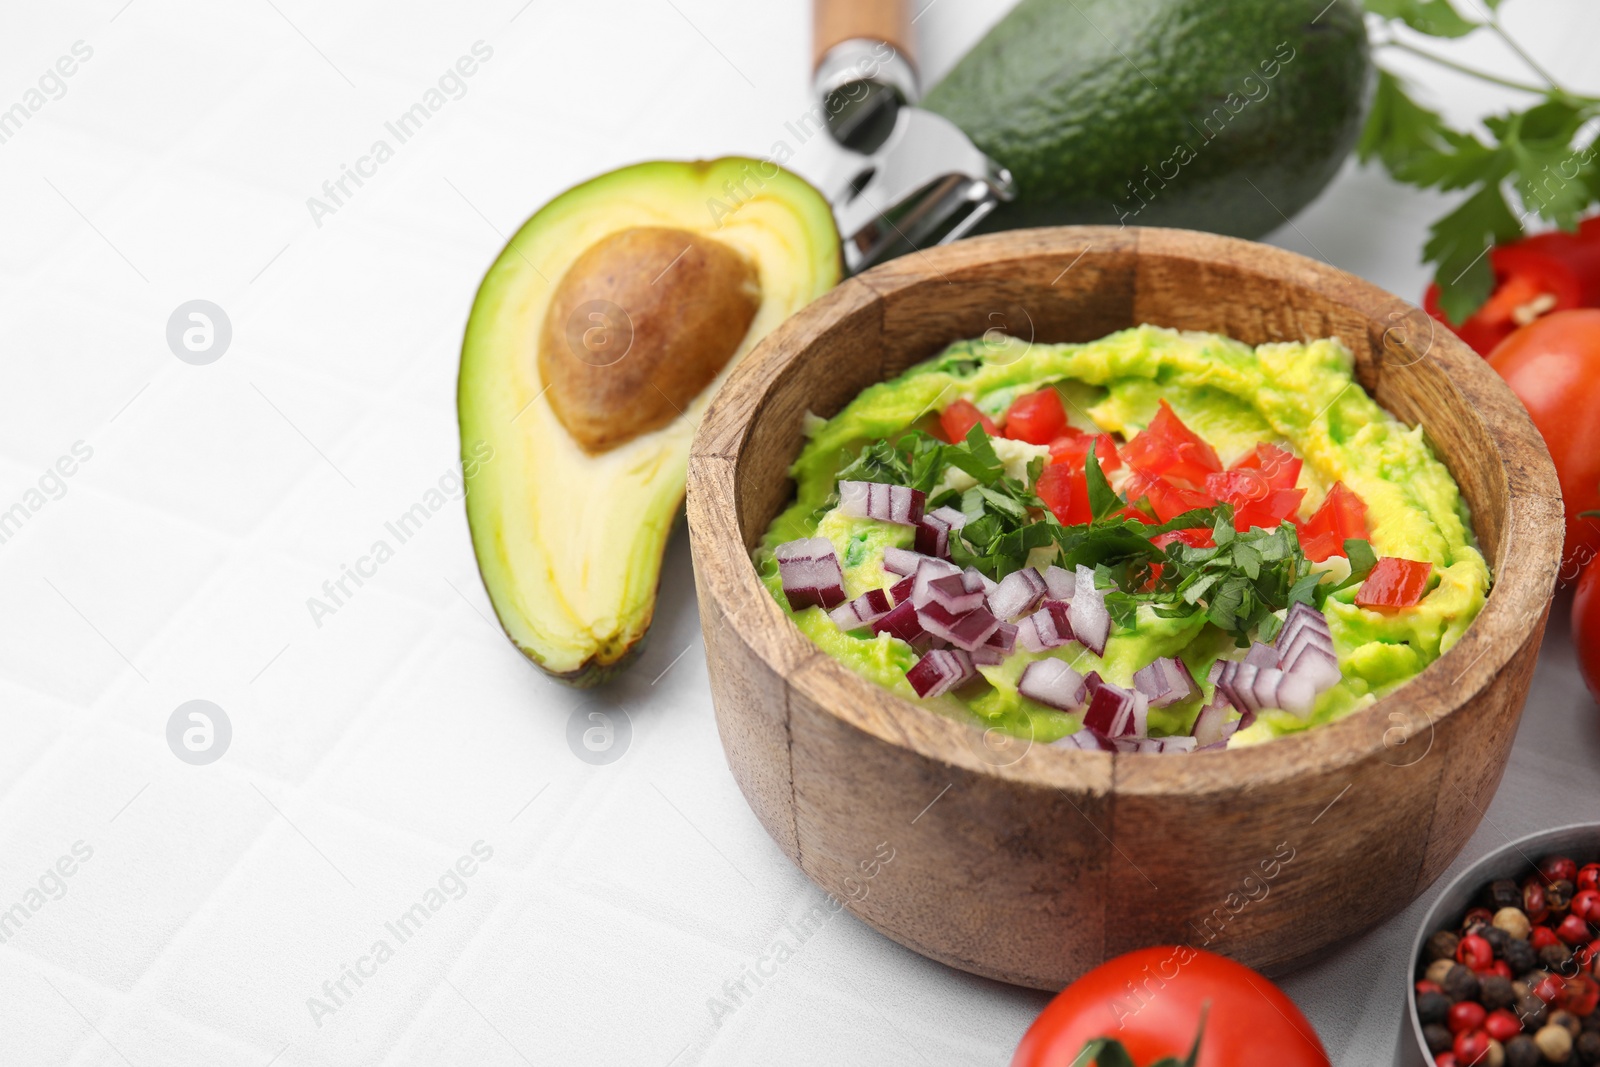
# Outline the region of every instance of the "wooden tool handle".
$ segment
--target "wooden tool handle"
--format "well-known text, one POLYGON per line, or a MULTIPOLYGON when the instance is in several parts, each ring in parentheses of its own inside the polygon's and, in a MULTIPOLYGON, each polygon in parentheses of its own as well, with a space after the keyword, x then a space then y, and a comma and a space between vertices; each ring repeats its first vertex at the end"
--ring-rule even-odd
POLYGON ((913 63, 910 0, 813 0, 814 30, 814 47, 813 70, 819 65, 828 51, 843 41, 858 38, 883 41, 889 44, 909 63, 913 63))

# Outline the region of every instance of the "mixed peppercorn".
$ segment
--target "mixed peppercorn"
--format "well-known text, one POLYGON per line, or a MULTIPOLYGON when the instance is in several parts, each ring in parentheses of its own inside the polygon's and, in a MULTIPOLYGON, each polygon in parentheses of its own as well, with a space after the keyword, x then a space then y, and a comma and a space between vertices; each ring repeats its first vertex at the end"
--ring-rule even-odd
POLYGON ((1600 862, 1581 867, 1565 856, 1550 856, 1520 881, 1498 880, 1487 885, 1456 929, 1437 930, 1426 942, 1414 991, 1417 1012, 1435 1067, 1536 1067, 1541 1064, 1600 1065, 1600 876, 1600 862))

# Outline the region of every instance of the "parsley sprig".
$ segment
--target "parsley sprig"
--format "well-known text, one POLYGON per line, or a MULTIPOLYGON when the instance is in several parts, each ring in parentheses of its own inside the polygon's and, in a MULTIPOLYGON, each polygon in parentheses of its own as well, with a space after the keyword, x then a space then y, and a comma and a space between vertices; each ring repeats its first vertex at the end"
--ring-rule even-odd
POLYGON ((1535 217, 1571 231, 1584 211, 1600 198, 1600 153, 1586 143, 1584 128, 1600 114, 1600 99, 1567 90, 1504 30, 1497 15, 1501 0, 1470 5, 1483 19, 1464 16, 1452 0, 1366 0, 1366 8, 1393 28, 1399 24, 1432 38, 1453 39, 1484 31, 1500 38, 1523 62, 1538 81, 1522 82, 1481 71, 1393 34, 1374 42, 1379 48, 1408 53, 1454 71, 1540 98, 1533 105, 1484 119, 1482 134, 1451 127, 1438 112, 1417 102, 1407 85, 1394 73, 1380 68, 1372 109, 1356 149, 1362 162, 1376 159, 1399 181, 1425 188, 1470 191, 1455 209, 1433 222, 1422 255, 1435 266, 1442 308, 1458 324, 1477 310, 1492 292, 1496 279, 1486 253, 1492 245, 1517 239, 1535 217))

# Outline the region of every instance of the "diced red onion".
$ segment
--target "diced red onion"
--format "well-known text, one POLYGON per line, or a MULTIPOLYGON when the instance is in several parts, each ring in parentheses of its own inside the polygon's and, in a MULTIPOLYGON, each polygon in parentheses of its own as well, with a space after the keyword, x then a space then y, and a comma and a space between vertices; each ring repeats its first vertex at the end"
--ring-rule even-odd
POLYGON ((1302 645, 1293 659, 1284 661, 1286 673, 1307 679, 1317 694, 1337 686, 1342 677, 1336 656, 1331 652, 1309 643, 1302 645))
POLYGON ((1191 732, 1199 748, 1205 748, 1215 744, 1225 744, 1237 726, 1237 722, 1228 722, 1228 706, 1215 703, 1208 703, 1200 709, 1191 732))
POLYGON ((894 604, 898 605, 910 597, 914 586, 914 577, 908 576, 903 578, 890 587, 889 594, 894 604))
POLYGON ((1277 668, 1279 663, 1279 655, 1277 650, 1271 646, 1259 641, 1253 641, 1243 662, 1258 668, 1277 668))
POLYGON ((969 652, 985 643, 998 628, 999 622, 987 609, 981 607, 959 615, 949 612, 936 602, 931 602, 918 609, 918 617, 922 626, 928 633, 948 641, 954 646, 969 652))
POLYGON ((926 644, 928 639, 914 605, 909 599, 897 603, 891 611, 871 624, 874 633, 888 633, 895 637, 913 645, 926 644))
POLYGON ((1197 693, 1198 689, 1185 663, 1176 657, 1160 657, 1134 674, 1133 681, 1136 688, 1146 694, 1152 707, 1165 707, 1188 699, 1197 693))
POLYGON ((1044 578, 1032 567, 1023 567, 1001 579, 996 590, 989 597, 989 609, 999 618, 1009 620, 1032 611, 1048 590, 1044 578))
POLYGON ((1016 643, 1025 650, 1036 653, 1047 651, 1045 645, 1041 642, 1032 616, 1028 616, 1019 621, 1017 625, 1016 643))
POLYGON ((1094 571, 1080 564, 1075 577, 1075 590, 1071 601, 1070 622, 1074 637, 1097 655, 1103 655, 1110 630, 1110 616, 1105 604, 1105 591, 1096 589, 1094 585, 1094 571))
POLYGON ((1185 754, 1195 751, 1197 747, 1195 737, 1180 735, 1157 738, 1139 738, 1137 751, 1141 753, 1154 754, 1185 754))
POLYGON ((1269 709, 1286 710, 1303 718, 1311 714, 1317 691, 1309 678, 1297 673, 1290 673, 1275 667, 1257 667, 1241 661, 1221 661, 1222 665, 1217 673, 1216 686, 1235 706, 1248 713, 1269 709))
POLYGON ((1298 600, 1288 610, 1282 627, 1279 632, 1275 643, 1278 648, 1285 649, 1301 626, 1310 625, 1322 633, 1331 637, 1331 632, 1325 615, 1310 604, 1298 600))
POLYGON ((849 518, 870 519, 904 525, 915 526, 922 517, 925 500, 925 493, 905 486, 859 481, 842 481, 837 484, 840 496, 839 513, 849 518))
POLYGON ((1003 663, 1007 657, 1006 653, 998 647, 988 642, 969 652, 973 663, 977 666, 997 666, 1003 663))
POLYGON ((980 584, 984 591, 986 597, 993 594, 997 589, 999 584, 985 575, 975 567, 969 566, 963 570, 963 574, 980 584))
POLYGON ((1018 681, 1018 691, 1022 696, 1062 711, 1073 711, 1083 706, 1084 690, 1083 677, 1062 660, 1052 658, 1029 662, 1018 681))
POLYGON ((977 676, 970 655, 963 651, 951 650, 935 650, 925 654, 906 673, 907 680, 920 697, 928 698, 940 696, 977 676))
POLYGON ((959 573, 934 578, 928 583, 929 602, 940 606, 953 615, 962 615, 984 605, 985 598, 981 586, 969 591, 965 576, 959 573))
POLYGON ((1009 655, 1014 651, 1017 641, 1019 627, 1001 620, 995 631, 985 643, 986 647, 997 649, 1003 657, 1009 655))
POLYGON ((883 568, 886 572, 902 576, 908 576, 915 573, 922 559, 926 558, 921 553, 908 549, 892 546, 885 548, 883 556, 883 568))
POLYGON ((1309 625, 1300 626, 1290 641, 1278 644, 1279 656, 1278 665, 1287 669, 1288 665, 1298 658, 1302 649, 1309 646, 1319 649, 1337 661, 1332 638, 1326 634, 1309 625))
POLYGON ((841 630, 849 631, 866 627, 889 613, 892 607, 889 595, 883 589, 872 589, 852 600, 837 607, 830 613, 830 617, 841 630))
POLYGON ((1070 601, 1075 591, 1076 578, 1073 572, 1052 564, 1045 571, 1043 575, 1046 584, 1047 596, 1051 599, 1066 601, 1070 601))
POLYGON ((813 606, 832 608, 845 599, 842 573, 837 555, 831 542, 823 536, 786 542, 774 550, 783 590, 792 609, 796 611, 813 606))
POLYGON ((1044 651, 1066 645, 1074 639, 1074 632, 1069 619, 1070 609, 1059 601, 1044 601, 1040 609, 1023 620, 1031 625, 1033 642, 1039 646, 1035 651, 1044 651))
POLYGON ((1143 692, 1132 691, 1133 703, 1131 715, 1132 721, 1130 731, 1131 736, 1142 738, 1148 737, 1149 732, 1148 727, 1149 698, 1143 692))
POLYGON ((1111 738, 1115 738, 1131 735, 1134 726, 1133 715, 1135 700, 1134 693, 1112 683, 1102 682, 1092 690, 1084 720, 1084 726, 1111 738))
POLYGON ((916 524, 915 547, 918 552, 941 558, 947 558, 949 553, 949 538, 963 527, 966 522, 966 515, 955 508, 945 506, 923 515, 916 524))
POLYGON ((960 568, 947 561, 923 556, 915 573, 911 600, 919 609, 931 601, 930 583, 937 578, 961 574, 960 568))
POLYGON ((1090 729, 1082 729, 1077 732, 1062 738, 1053 743, 1059 747, 1077 749, 1087 751, 1116 751, 1118 747, 1108 739, 1090 729))

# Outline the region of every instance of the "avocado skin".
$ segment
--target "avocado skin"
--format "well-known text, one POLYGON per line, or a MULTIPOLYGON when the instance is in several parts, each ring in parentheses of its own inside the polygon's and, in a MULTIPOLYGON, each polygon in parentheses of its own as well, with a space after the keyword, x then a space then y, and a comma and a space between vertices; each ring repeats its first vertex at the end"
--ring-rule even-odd
POLYGON ((984 152, 1012 171, 1019 194, 985 221, 985 230, 1066 224, 1129 224, 1191 228, 1253 239, 1280 225, 1311 201, 1335 175, 1360 132, 1374 77, 1360 3, 1351 0, 1290 0, 1023 0, 926 95, 923 105, 957 123, 984 152), (1233 115, 1224 102, 1231 92, 1244 104, 1233 115), (1262 63, 1278 62, 1276 77, 1264 78, 1262 63))

